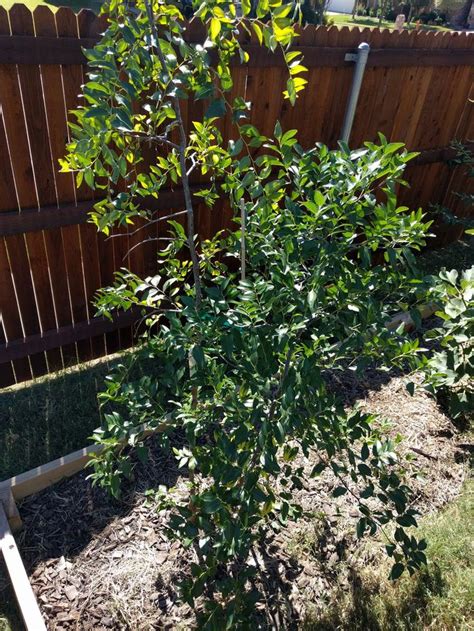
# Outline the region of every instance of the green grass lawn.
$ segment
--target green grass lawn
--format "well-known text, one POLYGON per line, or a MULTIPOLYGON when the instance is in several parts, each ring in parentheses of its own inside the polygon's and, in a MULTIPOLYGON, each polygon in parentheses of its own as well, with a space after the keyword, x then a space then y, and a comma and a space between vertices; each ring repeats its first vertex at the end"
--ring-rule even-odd
POLYGON ((0 481, 46 463, 90 444, 92 432, 102 424, 97 396, 104 388, 105 377, 120 363, 129 366, 129 379, 137 379, 146 374, 152 376, 160 369, 156 362, 141 357, 138 351, 129 350, 68 369, 28 382, 0 390, 0 481))
MULTIPOLYGON (((344 26, 355 27, 353 26, 376 28, 380 27, 383 28, 394 29, 394 23, 384 20, 383 19, 379 26, 379 20, 378 18, 363 16, 358 16, 353 20, 352 15, 348 14, 332 13, 328 13, 328 22, 338 26, 344 26)), ((443 26, 426 25, 419 27, 423 30, 442 31, 448 31, 452 29, 443 26)), ((415 28, 414 22, 405 28, 411 29, 415 28)))

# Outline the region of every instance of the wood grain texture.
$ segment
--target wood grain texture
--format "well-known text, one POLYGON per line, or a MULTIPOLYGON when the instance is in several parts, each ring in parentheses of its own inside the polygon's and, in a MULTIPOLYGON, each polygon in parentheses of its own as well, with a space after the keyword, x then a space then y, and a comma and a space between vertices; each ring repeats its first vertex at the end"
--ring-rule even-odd
POLYGON ((54 349, 96 336, 101 336, 108 332, 115 331, 138 322, 143 318, 140 311, 131 310, 118 314, 112 315, 111 319, 100 317, 43 332, 37 335, 30 336, 0 345, 0 364, 16 360, 37 353, 54 349))
MULTIPOLYGON (((31 39, 26 35, 16 35, 11 37, 0 36, 0 63, 24 65, 67 65, 86 64, 87 60, 82 52, 82 48, 91 48, 100 40, 89 37, 59 39, 49 36, 44 36, 31 39)), ((389 68, 410 66, 435 67, 450 67, 458 65, 468 66, 474 64, 474 51, 468 49, 450 49, 446 53, 428 48, 424 49, 394 48, 381 49, 373 48, 368 61, 368 67, 385 67, 389 68)), ((349 67, 350 63, 345 58, 346 53, 355 51, 353 47, 343 45, 336 47, 325 47, 303 46, 299 47, 303 53, 308 67, 349 67)), ((243 48, 251 55, 247 67, 286 67, 282 53, 272 53, 255 45, 247 45, 243 48)), ((357 29, 330 27, 343 32, 342 39, 349 37, 344 34, 345 29, 357 34, 357 29)), ((240 66, 240 61, 236 58, 231 61, 232 66, 240 66)))

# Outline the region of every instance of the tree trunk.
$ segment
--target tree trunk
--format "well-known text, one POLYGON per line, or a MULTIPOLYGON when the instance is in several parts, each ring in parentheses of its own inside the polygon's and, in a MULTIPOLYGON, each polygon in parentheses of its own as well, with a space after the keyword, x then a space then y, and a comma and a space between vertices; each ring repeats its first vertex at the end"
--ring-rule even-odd
POLYGON ((453 21, 453 25, 458 28, 462 29, 464 28, 468 28, 468 21, 472 5, 473 0, 466 0, 461 8, 455 16, 453 21))

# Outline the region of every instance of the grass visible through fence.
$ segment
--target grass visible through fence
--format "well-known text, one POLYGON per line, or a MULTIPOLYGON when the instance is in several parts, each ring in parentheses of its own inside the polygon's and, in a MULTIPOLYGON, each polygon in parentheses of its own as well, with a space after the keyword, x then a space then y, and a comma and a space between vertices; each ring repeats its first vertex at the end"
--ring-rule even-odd
MULTIPOLYGON (((333 24, 337 26, 348 26, 349 28, 358 27, 362 28, 366 27, 373 28, 387 28, 393 30, 395 29, 395 25, 393 21, 389 21, 384 19, 380 22, 378 17, 362 16, 356 16, 354 19, 351 14, 345 14, 329 12, 327 16, 329 24, 333 24)), ((420 25, 419 29, 429 31, 448 31, 453 30, 448 27, 435 25, 420 25)), ((416 26, 414 22, 405 25, 405 29, 409 30, 413 30, 416 26)))

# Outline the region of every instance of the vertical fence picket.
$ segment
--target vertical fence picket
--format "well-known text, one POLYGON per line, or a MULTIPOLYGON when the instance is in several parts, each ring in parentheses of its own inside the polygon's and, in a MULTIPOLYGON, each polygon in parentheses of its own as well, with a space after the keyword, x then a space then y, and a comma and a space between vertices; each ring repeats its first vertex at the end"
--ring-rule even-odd
MULTIPOLYGON (((39 65, 20 65, 18 69, 18 73, 35 184, 38 208, 56 202, 56 192, 49 143, 48 128, 44 106, 43 93, 39 65)), ((57 328, 54 299, 52 290, 51 267, 48 257, 45 231, 26 234, 26 241, 30 266, 34 285, 41 331, 46 331, 57 328)), ((34 37, 34 28, 32 14, 25 5, 14 5, 10 11, 11 30, 13 35, 26 35, 34 37)), ((48 372, 63 367, 61 354, 59 348, 46 352, 48 363, 48 372)))
MULTIPOLYGON (((19 308, 8 259, 5 241, 0 236, 0 307, 1 333, 3 342, 20 338, 24 336, 19 308)), ((0 212, 18 209, 18 203, 16 195, 16 189, 5 129, 2 100, 2 92, 0 88, 0 142, 0 158, 1 162, 0 169, 0 212)), ((3 365, 0 371, 2 385, 8 385, 17 381, 31 379, 32 375, 31 368, 28 357, 14 362, 10 362, 3 365)), ((2 66, 0 66, 0 81, 2 74, 2 66)), ((0 8, 0 12, 5 15, 5 10, 0 8)))
MULTIPOLYGON (((61 70, 60 65, 43 65, 40 69, 44 104, 51 157, 51 165, 54 184, 54 189, 50 187, 47 198, 40 199, 40 203, 45 205, 50 204, 60 207, 61 203, 74 201, 74 187, 71 174, 59 173, 59 158, 64 156, 67 134, 66 115, 63 96, 61 70)), ((65 238, 66 229, 60 228, 53 230, 48 230, 44 232, 51 278, 57 326, 62 327, 73 323, 70 284, 71 280, 68 273, 66 262, 67 237, 65 238)), ((56 37, 57 33, 54 15, 50 8, 45 6, 38 6, 33 13, 33 18, 36 36, 56 37)), ((77 349, 75 343, 61 348, 64 366, 77 362, 77 349)))
MULTIPOLYGON (((94 316, 94 310, 93 301, 95 293, 102 285, 99 261, 98 235, 95 227, 89 223, 80 225, 82 253, 83 257, 87 303, 88 315, 88 319, 94 316)), ((98 36, 101 30, 102 20, 96 16, 93 12, 87 9, 82 9, 77 16, 79 37, 91 37, 98 36)), ((94 356, 98 357, 104 354, 105 350, 105 337, 102 335, 94 337, 91 341, 94 356)), ((78 199, 94 199, 94 193, 84 185, 78 190, 78 199)), ((82 69, 82 84, 87 80, 84 66, 82 69)))

